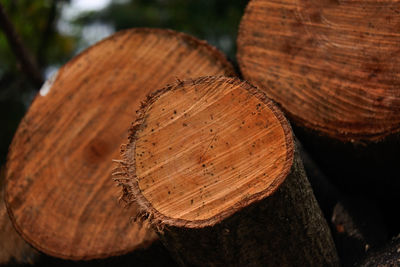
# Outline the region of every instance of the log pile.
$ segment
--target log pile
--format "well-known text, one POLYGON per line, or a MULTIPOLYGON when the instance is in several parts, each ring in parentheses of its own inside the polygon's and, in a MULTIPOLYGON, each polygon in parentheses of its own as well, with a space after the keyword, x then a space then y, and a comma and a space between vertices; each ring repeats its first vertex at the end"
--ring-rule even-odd
MULTIPOLYGON (((65 65, 42 89, 19 126, 10 149, 5 176, 5 202, 13 225, 22 238, 39 251, 57 258, 72 260, 89 260, 106 258, 115 264, 124 255, 150 255, 155 265, 165 263, 192 266, 352 266, 397 265, 399 261, 399 238, 389 241, 400 232, 398 209, 400 202, 398 169, 400 165, 400 59, 398 55, 400 39, 400 1, 297 1, 250 0, 239 27, 237 58, 243 80, 237 79, 234 69, 221 52, 205 43, 185 34, 159 29, 133 29, 117 33, 83 52, 65 65)), ((24 254, 25 242, 19 239, 22 250, 4 258, 24 254)), ((5 209, 0 209, 2 218, 8 219, 5 209)), ((10 227, 0 221, 0 228, 10 227)))
POLYGON ((0 167, 0 242, 0 266, 10 264, 33 264, 38 257, 38 252, 22 239, 14 229, 7 213, 5 202, 3 201, 4 197, 4 169, 0 167))
POLYGON ((123 182, 127 197, 138 203, 143 217, 150 220, 152 225, 159 228, 160 237, 181 265, 245 266, 249 265, 290 266, 338 266, 339 262, 329 229, 318 206, 304 172, 289 124, 275 105, 260 91, 248 84, 236 79, 206 77, 171 85, 149 96, 138 112, 138 118, 131 128, 130 141, 122 150, 123 160, 115 174, 120 175, 123 171, 125 176, 118 181, 123 182))
POLYGON ((383 228, 392 236, 400 233, 400 220, 395 211, 400 203, 400 181, 398 177, 400 142, 400 97, 399 84, 400 62, 397 56, 399 43, 400 3, 393 1, 384 2, 376 1, 304 1, 290 0, 279 3, 266 0, 253 0, 248 4, 239 29, 237 56, 241 72, 244 78, 265 91, 268 96, 277 102, 285 112, 292 123, 295 134, 331 182, 341 193, 354 199, 368 199, 363 207, 376 206, 383 219, 383 228))
POLYGON ((19 126, 12 143, 8 157, 6 174, 5 199, 11 219, 16 229, 23 238, 40 251, 55 257, 73 260, 87 260, 120 255, 141 248, 147 248, 156 238, 154 232, 146 226, 131 222, 136 213, 135 203, 124 209, 118 200, 121 193, 109 176, 113 167, 112 160, 118 157, 120 145, 127 136, 130 123, 135 119, 135 113, 144 97, 152 90, 179 79, 208 75, 235 75, 232 66, 218 50, 201 41, 187 35, 168 30, 146 29, 134 29, 117 33, 83 52, 61 68, 55 76, 45 84, 19 126))

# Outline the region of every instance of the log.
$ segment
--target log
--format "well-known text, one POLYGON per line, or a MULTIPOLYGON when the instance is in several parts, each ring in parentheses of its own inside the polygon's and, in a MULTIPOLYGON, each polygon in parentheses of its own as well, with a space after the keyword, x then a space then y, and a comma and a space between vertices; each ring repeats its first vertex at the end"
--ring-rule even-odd
POLYGON ((116 256, 103 259, 98 259, 75 261, 62 259, 49 256, 38 251, 26 242, 17 232, 14 228, 8 215, 4 199, 4 168, 0 168, 0 266, 56 266, 61 267, 65 266, 98 267, 116 266, 120 267, 131 266, 133 261, 137 267, 160 266, 177 266, 166 249, 159 240, 154 241, 149 247, 139 248, 125 255, 116 256))
POLYGON ((383 248, 378 250, 372 251, 369 254, 365 259, 355 266, 363 267, 386 266, 395 267, 400 265, 400 235, 397 235, 392 241, 383 248))
POLYGON ((76 261, 68 260, 47 256, 43 254, 38 261, 35 261, 35 266, 52 267, 52 266, 63 267, 108 267, 112 266, 125 267, 129 267, 133 266, 137 267, 162 266, 166 266, 171 267, 178 266, 173 260, 168 252, 163 245, 160 240, 155 240, 149 247, 142 249, 137 249, 134 251, 125 255, 115 256, 107 258, 101 259, 84 260, 76 261))
POLYGON ((237 58, 243 77, 264 90, 268 96, 280 104, 293 124, 296 135, 324 171, 340 189, 349 194, 361 194, 365 196, 376 198, 386 215, 386 221, 393 234, 399 232, 400 220, 392 215, 399 202, 400 181, 398 177, 400 162, 398 155, 400 147, 400 64, 398 44, 400 40, 400 1, 340 1, 334 0, 312 1, 287 0, 283 2, 268 0, 252 0, 248 5, 241 22, 237 41, 238 47, 237 58))
MULTIPOLYGON (((302 140, 304 145, 318 164, 329 177, 333 184, 345 195, 368 199, 376 204, 383 217, 385 226, 388 230, 389 235, 392 236, 400 231, 400 219, 396 212, 400 198, 399 192, 400 188, 400 181, 396 174, 400 164, 400 159, 397 155, 400 148, 400 135, 392 135, 385 138, 378 142, 344 143, 338 140, 332 139, 304 129, 294 126, 295 132, 298 138, 302 140)), ((366 203, 365 208, 368 209, 368 204, 366 203)))
POLYGON ((233 67, 220 52, 206 43, 184 34, 168 30, 150 29, 133 29, 117 33, 86 50, 63 66, 55 77, 46 83, 32 104, 29 110, 21 122, 12 142, 8 156, 6 176, 6 202, 11 219, 15 227, 22 237, 36 248, 45 253, 56 257, 75 260, 86 260, 121 255, 139 248, 146 248, 157 238, 153 231, 132 222, 131 217, 136 214, 136 205, 132 204, 129 208, 125 209, 118 203, 119 191, 109 177, 113 167, 112 160, 119 155, 119 146, 128 136, 128 129, 142 98, 152 91, 177 79, 207 75, 234 75, 233 67))
POLYGON ((334 207, 331 219, 331 223, 333 228, 332 232, 336 247, 343 266, 353 266, 363 258, 365 257, 370 250, 375 250, 383 246, 388 241, 388 237, 381 213, 374 202, 368 199, 362 198, 356 198, 344 198, 339 202, 334 207))
POLYGON ((278 108, 259 90, 247 83, 234 78, 214 77, 204 77, 198 79, 175 83, 149 96, 139 109, 137 119, 132 126, 128 144, 122 147, 122 159, 114 174, 125 178, 117 181, 122 182, 126 197, 138 203, 141 217, 158 230, 160 238, 181 265, 210 266, 337 266, 339 263, 329 229, 318 206, 304 172, 289 124, 278 108))
POLYGON ((24 265, 31 264, 35 263, 39 257, 39 253, 23 240, 15 230, 10 219, 9 218, 4 200, 4 169, 0 166, 0 266, 6 266, 14 264, 24 265))
POLYGON ((338 190, 336 186, 332 184, 304 148, 300 146, 300 152, 306 173, 312 187, 315 196, 326 220, 328 221, 340 260, 343 266, 353 266, 363 258, 364 258, 369 251, 382 247, 388 240, 388 236, 386 226, 383 221, 383 217, 380 210, 375 202, 368 198, 344 194, 338 190))
POLYGON ((302 145, 299 145, 299 149, 301 157, 304 167, 306 175, 309 181, 312 188, 317 201, 324 216, 328 222, 330 221, 335 205, 343 199, 342 193, 332 184, 328 178, 319 167, 302 145))

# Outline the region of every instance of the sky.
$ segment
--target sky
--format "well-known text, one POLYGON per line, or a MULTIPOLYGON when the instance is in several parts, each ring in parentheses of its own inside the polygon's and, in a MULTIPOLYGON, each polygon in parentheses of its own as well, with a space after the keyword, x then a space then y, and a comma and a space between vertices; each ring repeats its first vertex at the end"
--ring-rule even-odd
MULTIPOLYGON (((75 53, 76 54, 80 52, 89 46, 105 38, 114 33, 114 29, 111 25, 96 23, 90 25, 84 26, 81 30, 70 22, 76 18, 83 12, 93 11, 95 12, 107 7, 111 2, 112 0, 73 0, 68 4, 62 5, 61 16, 57 24, 58 31, 64 34, 69 35, 76 35, 80 34, 82 38, 75 53)), ((47 80, 54 75, 60 66, 53 65, 48 67, 45 71, 45 76, 47 80)), ((115 1, 124 1, 122 0, 113 0, 115 1)))
POLYGON ((75 0, 71 1, 71 7, 78 10, 79 11, 91 11, 103 9, 105 7, 112 1, 110 0, 75 0))

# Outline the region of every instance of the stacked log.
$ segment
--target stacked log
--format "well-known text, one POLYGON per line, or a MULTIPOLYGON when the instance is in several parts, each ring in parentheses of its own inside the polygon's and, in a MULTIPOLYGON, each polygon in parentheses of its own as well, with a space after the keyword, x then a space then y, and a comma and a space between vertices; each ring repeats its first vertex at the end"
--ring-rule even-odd
POLYGON ((263 89, 267 95, 279 103, 293 123, 295 132, 305 147, 324 171, 340 189, 348 194, 366 196, 374 199, 385 214, 385 219, 391 234, 398 234, 400 222, 398 216, 393 216, 400 200, 400 181, 397 174, 400 163, 398 152, 400 148, 400 93, 398 89, 400 82, 400 60, 398 54, 400 12, 400 2, 394 1, 305 1, 289 0, 282 2, 266 0, 252 0, 247 7, 239 29, 237 54, 240 68, 244 78, 263 89))
POLYGON ((128 144, 122 147, 122 158, 115 172, 116 180, 122 183, 127 197, 139 205, 141 217, 149 221, 158 232, 161 239, 180 264, 200 266, 338 266, 339 262, 329 229, 322 215, 305 174, 289 124, 278 108, 259 90, 245 82, 230 78, 206 77, 173 84, 149 96, 142 105, 135 122, 132 126, 128 144))
POLYGON ((5 197, 9 214, 16 229, 26 241, 39 250, 49 255, 65 259, 84 260, 109 257, 124 254, 140 248, 146 248, 157 238, 152 230, 131 221, 137 210, 135 203, 126 209, 118 201, 120 193, 109 176, 113 167, 111 160, 118 156, 120 143, 127 137, 129 125, 135 118, 135 113, 145 95, 167 83, 180 79, 208 75, 234 75, 233 67, 219 51, 205 43, 187 35, 168 30, 148 29, 133 29, 117 33, 84 51, 66 64, 43 87, 20 124, 12 143, 8 157, 6 174, 5 197))

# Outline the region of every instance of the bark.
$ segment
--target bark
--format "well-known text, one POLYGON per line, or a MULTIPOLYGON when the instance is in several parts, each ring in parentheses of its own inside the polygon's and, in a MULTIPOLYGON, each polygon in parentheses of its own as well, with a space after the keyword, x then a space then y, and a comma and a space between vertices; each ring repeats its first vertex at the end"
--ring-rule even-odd
POLYGON ((173 227, 167 227, 159 234, 160 238, 182 265, 209 266, 340 266, 329 228, 320 211, 309 184, 305 176, 302 164, 297 156, 290 173, 278 190, 269 198, 247 207, 212 227, 197 228, 173 227))
MULTIPOLYGON (((329 228, 321 213, 305 174, 289 125, 283 115, 263 93, 250 85, 234 79, 206 77, 174 84, 148 97, 140 109, 136 122, 132 125, 129 144, 122 147, 123 159, 117 169, 116 180, 123 183, 126 198, 139 203, 142 218, 147 218, 158 231, 160 238, 181 265, 198 266, 338 266, 339 262, 329 228), (216 193, 221 200, 225 187, 236 188, 233 176, 245 181, 251 174, 240 176, 242 170, 257 156, 266 151, 275 151, 263 157, 265 163, 264 176, 278 177, 263 191, 263 184, 257 184, 260 191, 254 195, 248 194, 239 202, 232 201, 234 195, 230 193, 220 201, 212 196, 216 193), (268 142, 258 148, 256 136, 250 141, 246 138, 253 137, 252 132, 242 132, 244 128, 268 135, 281 127, 282 135, 271 137, 268 142), (213 209, 212 203, 229 204, 228 208, 206 217, 201 217, 200 211, 213 209), (277 174, 269 167, 268 162, 277 162, 282 152, 280 148, 284 150, 284 168, 277 174), (196 213, 184 213, 184 209, 189 209, 202 201, 196 213), (207 132, 202 133, 203 124, 212 131, 211 138, 203 139, 207 132), (220 190, 212 191, 211 179, 215 179, 220 190), (286 144, 274 150, 275 143, 285 139, 286 144), (180 138, 168 137, 171 133, 180 132, 180 138), (170 99, 180 99, 170 108, 170 99), (195 144, 203 144, 204 149, 199 150, 195 144), (171 213, 194 215, 172 216, 171 213), (158 171, 165 173, 166 177, 161 177, 158 171), (200 171, 210 166, 214 166, 206 171, 200 171), (241 149, 245 150, 247 154, 241 154, 241 149), (210 116, 208 110, 214 111, 210 116), (185 170, 181 181, 182 170, 185 170), (266 120, 259 121, 260 117, 266 120)), ((248 187, 242 187, 237 194, 242 194, 248 187)), ((250 170, 257 171, 262 167, 257 165, 250 170)))
POLYGON ((306 151, 302 145, 300 145, 300 153, 306 174, 307 177, 312 187, 314 194, 323 213, 328 222, 329 222, 332 216, 333 211, 336 204, 343 199, 343 195, 328 178, 322 171, 316 163, 311 157, 309 153, 306 151))
POLYGON ((388 240, 388 235, 381 211, 375 202, 369 198, 359 196, 349 195, 342 192, 328 179, 308 153, 301 146, 301 154, 307 175, 317 200, 331 229, 337 250, 343 266, 352 266, 366 256, 369 251, 383 246, 388 240))
POLYGON ((364 267, 385 266, 392 267, 399 266, 400 264, 400 236, 396 236, 385 248, 379 250, 373 251, 371 251, 367 257, 361 262, 356 266, 364 267))
POLYGON ((369 200, 364 198, 351 198, 343 199, 335 205, 331 219, 332 228, 332 232, 339 255, 344 266, 352 266, 366 256, 369 251, 382 247, 388 240, 388 234, 381 215, 375 204, 369 200))

